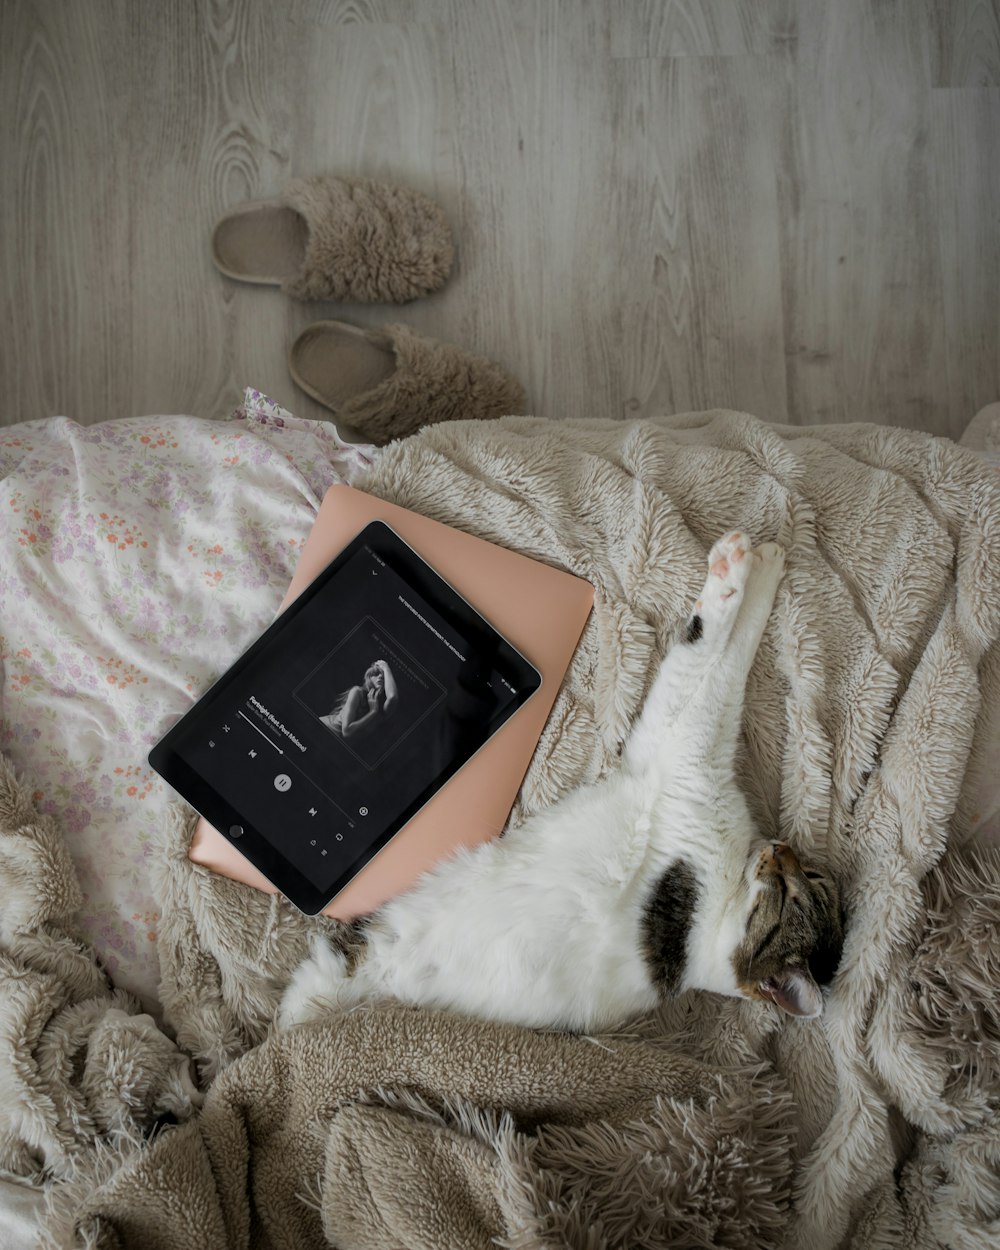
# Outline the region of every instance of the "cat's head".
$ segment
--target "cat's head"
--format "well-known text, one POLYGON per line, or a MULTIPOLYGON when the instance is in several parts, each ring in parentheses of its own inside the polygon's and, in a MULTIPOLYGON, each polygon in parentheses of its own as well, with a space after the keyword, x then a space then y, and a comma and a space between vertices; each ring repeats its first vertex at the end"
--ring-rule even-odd
POLYGON ((817 1017, 823 1009, 820 987, 832 980, 840 959, 843 942, 843 922, 839 888, 830 874, 802 865, 790 847, 780 842, 769 842, 754 850, 746 871, 753 899, 742 938, 731 958, 740 992, 748 998, 771 1000, 791 1015, 817 1017))

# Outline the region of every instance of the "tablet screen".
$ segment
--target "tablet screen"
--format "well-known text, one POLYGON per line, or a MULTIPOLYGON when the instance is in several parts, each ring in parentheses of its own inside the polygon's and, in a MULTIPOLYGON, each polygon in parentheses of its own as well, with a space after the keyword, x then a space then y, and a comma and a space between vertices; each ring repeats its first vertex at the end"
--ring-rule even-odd
POLYGON ((541 684, 537 671, 384 523, 375 521, 354 540, 152 750, 149 763, 299 907, 312 913, 321 910, 458 768, 462 766, 541 684))

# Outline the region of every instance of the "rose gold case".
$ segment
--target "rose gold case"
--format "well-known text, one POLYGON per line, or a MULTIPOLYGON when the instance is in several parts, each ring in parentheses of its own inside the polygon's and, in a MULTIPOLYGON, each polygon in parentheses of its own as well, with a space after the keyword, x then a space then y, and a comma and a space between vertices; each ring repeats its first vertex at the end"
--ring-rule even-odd
MULTIPOLYGON (((534 664, 542 676, 542 686, 349 883, 324 909, 324 915, 347 921, 368 912, 411 886, 418 876, 460 846, 473 847, 501 833, 590 611, 594 592, 590 583, 352 488, 339 484, 328 489, 282 606, 283 610, 370 521, 380 520, 388 524, 534 664)), ((190 860, 266 892, 277 893, 276 888, 203 817, 198 822, 189 852, 190 860)))

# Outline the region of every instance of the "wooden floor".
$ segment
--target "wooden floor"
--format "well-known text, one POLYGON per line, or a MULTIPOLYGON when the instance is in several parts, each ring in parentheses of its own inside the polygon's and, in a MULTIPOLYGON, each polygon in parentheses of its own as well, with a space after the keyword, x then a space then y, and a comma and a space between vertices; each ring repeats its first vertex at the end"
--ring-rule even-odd
POLYGON ((1000 0, 153 0, 0 0, 0 424, 62 413, 85 423, 148 412, 223 416, 251 383, 305 416, 325 414, 291 384, 284 357, 288 343, 312 319, 333 316, 371 325, 393 320, 497 358, 523 379, 536 415, 627 418, 725 405, 793 424, 862 420, 908 425, 957 437, 977 408, 1000 397, 1000 0), (455 227, 459 259, 449 284, 434 297, 403 307, 296 304, 274 290, 232 284, 210 264, 212 224, 229 205, 279 191, 290 177, 319 170, 404 181, 439 198, 455 227))

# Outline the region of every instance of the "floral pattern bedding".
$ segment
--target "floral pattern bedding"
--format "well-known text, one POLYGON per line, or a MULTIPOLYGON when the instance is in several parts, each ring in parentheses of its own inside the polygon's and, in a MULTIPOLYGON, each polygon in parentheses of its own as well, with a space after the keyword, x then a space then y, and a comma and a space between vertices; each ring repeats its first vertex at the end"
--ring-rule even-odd
POLYGON ((60 417, 0 429, 0 663, 0 746, 35 785, 37 806, 58 818, 68 835, 85 897, 82 925, 114 980, 155 1010, 158 979, 156 945, 159 906, 150 889, 147 861, 164 806, 176 796, 146 764, 147 750, 273 619, 328 486, 357 478, 370 465, 373 448, 344 444, 331 424, 297 419, 256 391, 247 390, 244 404, 225 422, 180 416, 123 419, 87 428, 60 417))

